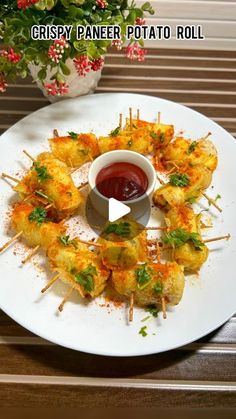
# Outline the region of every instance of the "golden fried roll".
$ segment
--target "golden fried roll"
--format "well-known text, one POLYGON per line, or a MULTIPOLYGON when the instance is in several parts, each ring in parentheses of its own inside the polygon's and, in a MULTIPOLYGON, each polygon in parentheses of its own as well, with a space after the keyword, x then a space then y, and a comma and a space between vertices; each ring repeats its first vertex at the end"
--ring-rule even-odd
POLYGON ((110 273, 102 264, 99 258, 94 253, 89 250, 89 248, 75 239, 64 244, 60 240, 53 246, 49 247, 47 254, 51 268, 60 274, 60 278, 74 288, 79 291, 82 297, 97 297, 104 289, 110 273))
MULTIPOLYGON (((183 172, 184 180, 187 180, 187 186, 175 186, 170 183, 162 186, 155 191, 153 197, 153 201, 155 205, 164 210, 167 210, 173 206, 182 204, 185 202, 193 202, 201 197, 203 191, 209 187, 211 183, 212 179, 212 172, 207 168, 203 166, 199 165, 193 167, 189 167, 183 172)), ((181 175, 181 172, 177 173, 181 175)))
MULTIPOLYGON (((157 123, 153 123, 142 120, 133 119, 133 125, 134 129, 139 129, 144 128, 148 130, 153 144, 153 148, 155 152, 155 150, 165 148, 170 142, 173 138, 174 134, 174 126, 172 125, 163 124, 157 123)), ((125 129, 128 130, 130 129, 130 123, 128 117, 126 120, 126 124, 125 129)))
POLYGON ((109 151, 116 150, 129 150, 137 152, 141 154, 150 154, 153 148, 152 143, 152 139, 148 130, 144 128, 139 129, 135 129, 132 131, 121 131, 116 135, 111 135, 107 137, 100 137, 98 140, 98 144, 100 153, 105 153, 109 151))
POLYGON ((26 241, 28 245, 34 247, 38 245, 46 249, 58 240, 58 237, 65 234, 66 228, 62 223, 54 223, 50 221, 47 221, 47 213, 44 209, 39 207, 35 209, 31 204, 25 203, 20 203, 15 205, 11 216, 11 220, 12 226, 17 233, 22 232, 22 236, 26 241))
POLYGON ((147 249, 147 241, 146 232, 140 224, 133 220, 124 218, 116 222, 107 224, 97 242, 104 246, 99 251, 100 256, 102 261, 105 266, 111 269, 126 269, 132 267, 140 261, 144 261, 146 259, 147 249))
POLYGON ((97 156, 98 156, 99 152, 96 136, 92 133, 84 134, 83 133, 79 134, 72 133, 72 136, 58 137, 53 138, 49 140, 50 145, 53 155, 59 160, 64 162, 67 166, 72 167, 78 168, 85 163, 92 160, 97 156))
POLYGON ((22 180, 18 183, 14 189, 19 195, 22 200, 33 195, 32 202, 37 201, 37 197, 46 196, 49 203, 52 203, 60 219, 72 215, 77 208, 81 205, 83 200, 82 196, 76 187, 72 179, 67 167, 64 163, 57 159, 50 153, 43 153, 38 156, 37 160, 33 165, 31 169, 22 180))
POLYGON ((207 246, 202 242, 200 228, 200 215, 196 215, 192 209, 192 208, 186 205, 172 207, 165 216, 167 226, 170 228, 169 237, 174 237, 178 240, 173 241, 173 257, 176 262, 184 267, 186 271, 195 272, 199 270, 208 257, 209 252, 207 246))
POLYGON ((215 147, 213 143, 208 139, 202 139, 195 141, 179 137, 172 142, 163 150, 162 161, 166 168, 170 168, 174 165, 180 167, 186 164, 192 166, 199 165, 203 166, 207 168, 213 172, 216 168, 218 163, 217 152, 215 147))
POLYGON ((131 293, 134 293, 134 301, 137 305, 144 306, 161 304, 161 298, 164 297, 168 305, 177 305, 180 301, 182 297, 184 289, 185 281, 182 267, 175 262, 169 262, 165 264, 146 262, 148 263, 143 264, 132 270, 121 270, 113 271, 112 276, 112 282, 115 289, 119 294, 130 297, 131 293))

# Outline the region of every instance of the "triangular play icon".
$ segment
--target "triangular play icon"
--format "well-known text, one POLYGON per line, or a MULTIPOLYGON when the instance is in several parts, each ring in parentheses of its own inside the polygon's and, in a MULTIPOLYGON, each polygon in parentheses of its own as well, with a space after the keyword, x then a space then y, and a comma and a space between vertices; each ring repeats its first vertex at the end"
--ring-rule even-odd
POLYGON ((131 211, 130 207, 117 200, 113 198, 110 198, 109 201, 109 217, 108 217, 110 222, 113 222, 126 215, 131 212, 131 211))

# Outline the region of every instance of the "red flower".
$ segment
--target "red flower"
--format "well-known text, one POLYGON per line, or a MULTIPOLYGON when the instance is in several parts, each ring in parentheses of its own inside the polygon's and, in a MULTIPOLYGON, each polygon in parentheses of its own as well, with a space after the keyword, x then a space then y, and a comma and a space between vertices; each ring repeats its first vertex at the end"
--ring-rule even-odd
POLYGON ((7 87, 8 87, 8 85, 4 77, 2 76, 0 76, 0 91, 1 93, 5 92, 7 87))
POLYGON ((127 58, 131 59, 132 60, 136 60, 140 62, 145 60, 145 55, 146 51, 140 47, 138 43, 136 42, 128 46, 126 50, 126 54, 127 58))
POLYGON ((119 39, 117 40, 113 40, 112 45, 113 46, 118 50, 121 50, 122 48, 123 43, 121 39, 120 41, 119 39))
POLYGON ((75 57, 73 61, 76 69, 76 70, 80 77, 81 76, 85 76, 91 69, 91 64, 87 56, 85 55, 81 55, 80 57, 76 58, 75 57))
POLYGON ((65 51, 69 46, 68 42, 66 41, 64 37, 61 37, 61 39, 55 40, 51 46, 49 48, 48 53, 49 59, 50 57, 52 61, 59 64, 60 58, 61 60, 65 51))
POLYGON ((96 0, 96 3, 99 8, 104 9, 107 7, 108 3, 104 0, 96 0))
POLYGON ((137 25, 142 26, 146 24, 146 23, 145 19, 141 18, 142 17, 137 17, 135 23, 137 25))
POLYGON ((101 57, 102 58, 94 59, 91 61, 90 62, 91 68, 93 71, 97 71, 101 69, 102 69, 104 63, 104 59, 101 57))
POLYGON ((24 10, 29 7, 39 2, 39 0, 17 0, 18 9, 19 8, 20 8, 24 10))
POLYGON ((14 52, 13 48, 10 48, 9 51, 6 50, 2 50, 0 53, 0 55, 4 57, 9 61, 15 64, 17 64, 21 59, 21 55, 15 52, 14 52))
POLYGON ((45 82, 44 87, 47 91, 47 94, 53 96, 59 96, 65 94, 67 94, 69 91, 69 87, 66 83, 62 83, 55 81, 51 83, 46 83, 45 82))

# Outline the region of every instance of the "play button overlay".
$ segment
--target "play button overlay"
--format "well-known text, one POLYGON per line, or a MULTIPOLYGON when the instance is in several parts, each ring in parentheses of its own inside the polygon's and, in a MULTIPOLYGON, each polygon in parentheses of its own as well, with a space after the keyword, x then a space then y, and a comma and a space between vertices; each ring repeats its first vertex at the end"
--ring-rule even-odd
POLYGON ((114 222, 126 215, 130 213, 131 211, 130 207, 119 201, 114 198, 110 198, 109 200, 108 219, 110 222, 114 222))
POLYGON ((137 229, 137 234, 136 234, 134 230, 134 236, 139 234, 142 230, 142 226, 144 228, 148 225, 150 218, 152 205, 150 199, 147 195, 142 199, 141 210, 141 215, 137 217, 133 210, 132 205, 125 204, 125 201, 120 201, 114 198, 107 199, 107 207, 106 216, 102 216, 99 210, 98 205, 94 204, 94 196, 97 192, 95 188, 89 192, 86 198, 85 214, 87 222, 94 233, 94 238, 97 238, 107 226, 110 222, 118 225, 130 220, 135 220, 139 225, 139 229, 137 229))

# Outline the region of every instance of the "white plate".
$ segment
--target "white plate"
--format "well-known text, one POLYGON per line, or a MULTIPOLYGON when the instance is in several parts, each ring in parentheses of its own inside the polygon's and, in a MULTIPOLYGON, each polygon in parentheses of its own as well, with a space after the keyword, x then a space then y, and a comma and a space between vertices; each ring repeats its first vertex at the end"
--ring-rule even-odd
MULTIPOLYGON (((149 354, 165 351, 184 345, 197 339, 217 328, 233 315, 235 308, 236 282, 235 278, 236 266, 235 217, 236 212, 235 191, 236 167, 235 163, 236 149, 236 142, 225 130, 201 114, 175 103, 153 97, 130 94, 100 94, 77 99, 67 100, 44 108, 26 117, 2 135, 0 143, 0 159, 1 171, 14 174, 22 171, 22 167, 29 167, 29 163, 22 153, 23 148, 34 155, 48 148, 47 140, 51 135, 54 128, 65 134, 69 131, 84 132, 93 129, 96 134, 105 134, 118 125, 118 116, 121 112, 127 116, 129 106, 140 109, 142 118, 152 121, 160 110, 163 123, 174 124, 177 132, 183 128, 187 136, 197 139, 210 131, 219 155, 219 165, 214 175, 213 183, 214 189, 209 189, 209 195, 214 197, 219 193, 222 197, 220 204, 224 211, 220 215, 214 208, 210 208, 215 228, 208 231, 207 236, 217 236, 230 232, 233 238, 228 242, 218 242, 208 245, 212 250, 207 262, 201 271, 199 277, 186 277, 186 287, 182 301, 177 307, 169 310, 167 320, 153 318, 146 323, 140 321, 148 314, 143 310, 135 308, 133 324, 127 324, 127 312, 125 308, 120 309, 114 308, 112 304, 110 310, 100 306, 102 299, 87 305, 81 303, 76 291, 59 316, 56 309, 67 287, 62 284, 55 284, 45 296, 40 296, 40 289, 45 285, 48 275, 36 269, 31 262, 22 268, 19 250, 14 256, 12 247, 0 256, 1 269, 0 274, 0 308, 17 322, 34 333, 46 339, 69 348, 96 354, 119 356, 129 356, 149 354), (148 336, 142 337, 138 332, 143 325, 147 325, 148 336)), ((7 183, 1 180, 0 187, 0 242, 4 243, 8 237, 6 230, 6 216, 13 194, 7 183)), ((208 207, 207 202, 203 201, 201 206, 208 207)), ((155 223, 154 218, 149 224, 155 223)))

